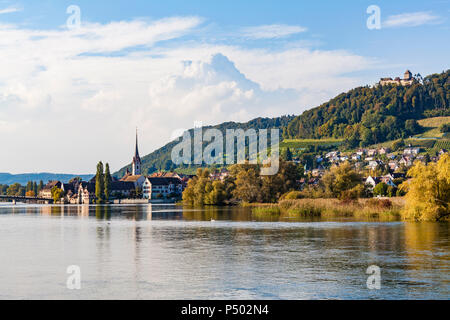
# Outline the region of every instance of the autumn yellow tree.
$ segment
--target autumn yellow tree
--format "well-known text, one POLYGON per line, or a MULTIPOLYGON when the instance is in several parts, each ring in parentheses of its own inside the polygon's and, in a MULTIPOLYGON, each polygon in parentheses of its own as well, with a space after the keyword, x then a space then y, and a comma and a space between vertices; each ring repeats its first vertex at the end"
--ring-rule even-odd
POLYGON ((450 218, 450 155, 447 154, 442 156, 440 160, 436 163, 430 163, 426 165, 421 162, 417 162, 407 173, 413 178, 405 183, 408 191, 406 198, 406 204, 404 210, 404 218, 420 221, 438 221, 450 218))
POLYGON ((34 191, 30 190, 32 191, 27 191, 26 193, 26 197, 35 197, 36 196, 34 191))

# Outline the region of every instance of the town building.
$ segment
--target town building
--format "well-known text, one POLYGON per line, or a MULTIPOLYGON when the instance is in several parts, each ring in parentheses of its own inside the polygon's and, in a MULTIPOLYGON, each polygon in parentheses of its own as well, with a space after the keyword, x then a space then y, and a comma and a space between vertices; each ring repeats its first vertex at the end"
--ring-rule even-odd
POLYGON ((62 187, 62 183, 59 181, 49 181, 43 188, 39 193, 39 198, 46 199, 52 199, 52 192, 51 192, 54 187, 60 188, 62 187))
POLYGON ((408 147, 410 148, 406 148, 403 153, 405 155, 414 155, 414 156, 419 154, 421 149, 417 147, 416 148, 408 147))
POLYGON ((145 180, 143 187, 143 198, 151 200, 156 199, 163 199, 173 197, 181 197, 183 190, 183 184, 181 179, 177 178, 150 177, 145 180))
POLYGON ((388 176, 378 177, 374 177, 370 176, 366 179, 365 184, 369 186, 372 190, 377 185, 380 183, 384 183, 388 185, 389 186, 396 187, 396 186, 391 177, 392 176, 386 175, 388 176))

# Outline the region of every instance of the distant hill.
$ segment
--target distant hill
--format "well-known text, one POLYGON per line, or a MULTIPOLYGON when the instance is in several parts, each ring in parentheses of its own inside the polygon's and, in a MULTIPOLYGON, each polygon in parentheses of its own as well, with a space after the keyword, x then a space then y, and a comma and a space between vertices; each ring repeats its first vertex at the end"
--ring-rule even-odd
POLYGON ((94 175, 83 175, 63 174, 41 173, 19 174, 0 173, 0 184, 4 184, 9 185, 16 183, 20 183, 22 185, 26 185, 30 181, 34 181, 38 183, 42 180, 45 185, 48 181, 57 180, 66 183, 73 178, 78 177, 84 178, 82 180, 87 180, 91 179, 94 175))
MULTIPOLYGON (((245 123, 228 122, 213 126, 204 127, 203 131, 211 128, 220 130, 224 135, 227 129, 241 129, 246 130, 250 128, 259 130, 260 129, 273 129, 277 128, 282 129, 287 126, 290 121, 294 119, 294 116, 281 116, 283 117, 271 118, 258 118, 245 123)), ((172 141, 163 147, 142 158, 142 168, 144 174, 150 174, 162 170, 173 170, 178 167, 172 163, 171 158, 172 149, 180 142, 178 141, 172 141)), ((122 177, 128 168, 131 172, 131 163, 114 174, 117 177, 122 177)), ((183 166, 181 171, 186 172, 195 171, 195 169, 189 170, 188 166, 183 166)), ((189 130, 192 134, 193 129, 189 130)))
POLYGON ((289 123, 282 136, 287 139, 321 139, 326 138, 345 139, 347 148, 353 148, 359 146, 365 146, 391 140, 408 137, 422 132, 424 129, 416 121, 425 118, 441 116, 450 116, 450 69, 440 74, 435 74, 428 76, 423 79, 419 76, 415 77, 412 85, 408 86, 392 85, 359 87, 342 94, 316 108, 306 111, 289 123))

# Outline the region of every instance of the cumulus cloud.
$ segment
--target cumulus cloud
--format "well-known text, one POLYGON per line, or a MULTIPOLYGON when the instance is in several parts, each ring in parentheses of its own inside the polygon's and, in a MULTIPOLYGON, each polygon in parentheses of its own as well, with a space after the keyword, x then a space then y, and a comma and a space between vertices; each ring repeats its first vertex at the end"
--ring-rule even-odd
POLYGON ((300 26, 279 24, 273 24, 271 25, 264 25, 244 28, 242 31, 244 36, 255 39, 264 39, 281 38, 307 31, 308 29, 300 26))
POLYGON ((11 25, 1 25, 0 30, 0 130, 0 142, 4 156, 0 158, 0 171, 18 172, 47 171, 77 173, 92 172, 98 160, 109 162, 114 170, 128 163, 133 152, 134 128, 139 127, 142 154, 146 154, 167 143, 175 129, 192 127, 196 120, 208 125, 229 121, 246 121, 259 116, 276 116, 286 114, 299 114, 307 108, 314 107, 334 95, 360 83, 360 79, 348 76, 349 73, 371 67, 372 60, 344 51, 313 50, 305 48, 253 49, 227 44, 209 44, 204 41, 184 41, 183 36, 193 34, 203 19, 196 17, 175 17, 155 21, 134 20, 101 24, 86 24, 77 30, 58 29, 50 30, 33 30, 11 25))
POLYGON ((442 21, 440 17, 429 12, 415 12, 411 13, 406 13, 395 15, 390 15, 384 23, 384 27, 414 27, 427 24, 436 24, 442 21))

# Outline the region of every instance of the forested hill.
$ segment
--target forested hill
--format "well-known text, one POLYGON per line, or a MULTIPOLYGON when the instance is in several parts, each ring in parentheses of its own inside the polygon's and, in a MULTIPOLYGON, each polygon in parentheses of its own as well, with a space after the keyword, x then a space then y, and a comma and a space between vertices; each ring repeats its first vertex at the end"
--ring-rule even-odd
MULTIPOLYGON (((226 129, 241 129, 246 130, 251 128, 256 130, 277 128, 282 129, 286 127, 294 118, 294 116, 281 116, 283 117, 271 118, 258 118, 245 123, 228 122, 213 126, 203 127, 204 130, 212 128, 220 130, 225 135, 226 129)), ((159 171, 172 170, 177 167, 172 163, 171 158, 172 149, 180 142, 178 141, 172 141, 163 147, 142 158, 142 168, 144 174, 150 174, 159 171)), ((121 177, 125 174, 127 167, 131 172, 131 164, 114 174, 116 177, 121 177)), ((183 169, 188 169, 188 166, 183 166, 183 169)), ((190 131, 192 136, 192 128, 190 131)), ((195 168, 194 170, 191 172, 195 172, 195 168)))
POLYGON ((412 86, 400 86, 394 85, 367 87, 360 87, 344 93, 316 108, 307 111, 290 122, 283 134, 283 138, 344 138, 348 143, 348 147, 365 146, 381 142, 405 137, 418 133, 420 128, 414 120, 436 116, 450 116, 450 69, 443 73, 430 75, 425 78, 416 77, 412 86))

